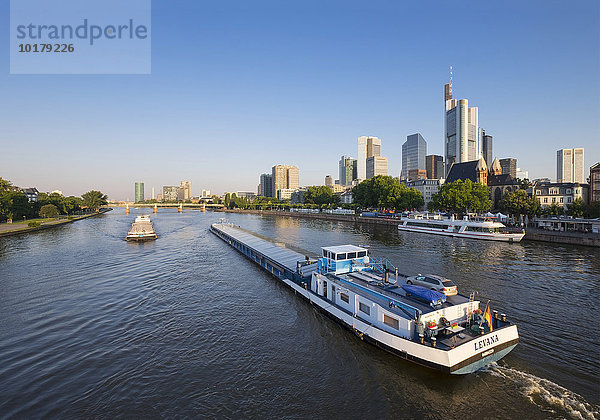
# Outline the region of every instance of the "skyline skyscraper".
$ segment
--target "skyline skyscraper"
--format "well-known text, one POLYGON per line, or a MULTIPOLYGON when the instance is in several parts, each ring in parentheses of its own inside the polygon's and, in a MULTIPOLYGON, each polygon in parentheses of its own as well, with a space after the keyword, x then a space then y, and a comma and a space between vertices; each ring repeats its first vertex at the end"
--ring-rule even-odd
POLYGON ((142 182, 135 182, 135 202, 137 203, 146 201, 145 200, 144 187, 144 183, 142 182))
POLYGON ((513 158, 505 158, 499 160, 500 165, 502 169, 502 174, 508 174, 512 176, 514 178, 516 178, 517 164, 517 159, 513 158))
POLYGON ((352 185, 352 180, 356 179, 357 173, 357 161, 351 157, 343 155, 338 163, 339 171, 339 184, 343 186, 347 186, 352 185))
POLYGON ((331 176, 329 175, 328 174, 325 178, 325 186, 331 186, 333 185, 333 181, 331 176))
POLYGON ((407 136, 406 142, 402 146, 402 160, 401 179, 413 179, 415 173, 418 175, 414 179, 418 178, 419 171, 423 171, 426 172, 426 165, 425 158, 427 154, 427 144, 421 134, 419 133, 407 136))
POLYGON ((447 176, 453 163, 460 163, 479 159, 481 152, 481 147, 479 139, 478 107, 468 107, 468 99, 453 99, 452 94, 452 71, 450 84, 444 86, 445 113, 444 124, 445 171, 447 176))
MULTIPOLYGON (((379 138, 370 136, 362 136, 358 138, 357 172, 356 177, 359 181, 367 179, 367 159, 374 156, 381 156, 381 141, 379 138)), ((387 174, 387 168, 386 171, 387 174)))
POLYGON ((272 193, 277 197, 277 191, 281 189, 289 189, 293 190, 298 189, 299 185, 299 172, 297 166, 287 165, 276 165, 272 167, 272 183, 273 187, 272 193))
POLYGON ((486 163, 489 167, 493 161, 493 137, 486 134, 485 130, 481 129, 481 152, 486 163))
POLYGON ((572 148, 568 149, 561 149, 557 151, 557 183, 566 183, 570 182, 577 183, 585 183, 584 154, 584 148, 572 148))
POLYGON ((366 159, 366 179, 374 178, 372 177, 380 175, 388 176, 388 161, 387 157, 373 156, 366 159))
POLYGON ((261 174, 260 177, 260 188, 259 195, 266 197, 274 197, 273 190, 273 179, 272 174, 261 174))
POLYGON ((180 188, 184 191, 179 195, 183 197, 182 199, 185 200, 190 200, 192 197, 192 185, 191 181, 181 181, 180 184, 180 188))
POLYGON ((444 167, 443 156, 435 155, 427 155, 425 159, 426 161, 426 175, 427 179, 439 179, 444 178, 445 174, 444 171, 444 167))

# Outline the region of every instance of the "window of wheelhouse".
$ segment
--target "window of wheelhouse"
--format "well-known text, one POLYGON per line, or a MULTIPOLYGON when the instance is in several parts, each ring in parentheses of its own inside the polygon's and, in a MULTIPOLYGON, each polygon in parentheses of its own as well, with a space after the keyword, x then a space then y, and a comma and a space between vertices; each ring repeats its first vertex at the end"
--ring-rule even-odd
POLYGON ((360 251, 357 253, 357 257, 359 258, 364 257, 367 255, 367 251, 360 251))
POLYGON ((345 260, 347 255, 346 253, 341 253, 336 255, 336 260, 345 260))

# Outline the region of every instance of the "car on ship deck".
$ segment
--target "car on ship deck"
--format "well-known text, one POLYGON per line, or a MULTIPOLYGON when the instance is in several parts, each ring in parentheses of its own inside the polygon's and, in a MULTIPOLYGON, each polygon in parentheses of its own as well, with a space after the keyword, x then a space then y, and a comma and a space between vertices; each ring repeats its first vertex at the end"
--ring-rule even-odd
POLYGON ((424 276, 420 274, 416 276, 412 276, 407 278, 406 283, 420 286, 425 287, 429 289, 437 291, 447 296, 454 296, 458 293, 456 284, 450 280, 446 278, 440 276, 428 274, 424 276))

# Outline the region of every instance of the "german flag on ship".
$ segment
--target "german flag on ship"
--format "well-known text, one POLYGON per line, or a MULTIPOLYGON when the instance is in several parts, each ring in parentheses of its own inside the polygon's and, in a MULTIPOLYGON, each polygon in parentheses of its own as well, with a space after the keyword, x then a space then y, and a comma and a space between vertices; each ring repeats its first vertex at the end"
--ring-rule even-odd
POLYGON ((489 303, 489 301, 484 314, 484 318, 487 322, 489 327, 490 332, 494 331, 493 330, 492 319, 489 303))

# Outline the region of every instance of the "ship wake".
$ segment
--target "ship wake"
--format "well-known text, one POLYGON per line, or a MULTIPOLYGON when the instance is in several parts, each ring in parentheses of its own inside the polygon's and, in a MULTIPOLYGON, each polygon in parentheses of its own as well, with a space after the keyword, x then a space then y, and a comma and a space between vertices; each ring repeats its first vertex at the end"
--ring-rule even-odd
POLYGON ((567 416, 574 419, 600 419, 600 407, 586 401, 585 398, 549 380, 505 366, 501 366, 496 363, 493 363, 483 370, 493 375, 501 377, 517 386, 520 392, 523 393, 528 400, 542 410, 560 417, 567 416))

